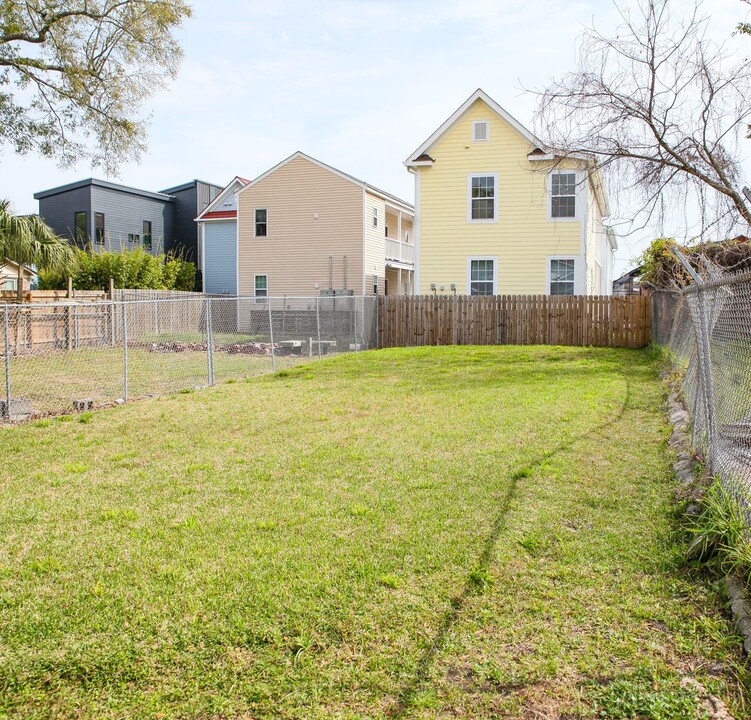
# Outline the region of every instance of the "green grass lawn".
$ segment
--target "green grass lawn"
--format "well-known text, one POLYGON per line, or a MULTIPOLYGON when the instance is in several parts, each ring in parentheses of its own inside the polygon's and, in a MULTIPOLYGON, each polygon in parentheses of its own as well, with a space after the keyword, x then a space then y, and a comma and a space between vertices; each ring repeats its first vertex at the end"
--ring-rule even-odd
POLYGON ((648 352, 622 350, 532 347, 443 347, 352 354, 190 394, 170 395, 74 418, 48 420, 0 430, 4 471, 0 484, 0 717, 27 718, 516 718, 700 718, 694 691, 680 686, 682 677, 694 678, 744 716, 739 646, 731 634, 718 589, 681 565, 682 537, 676 530, 662 386, 648 352))

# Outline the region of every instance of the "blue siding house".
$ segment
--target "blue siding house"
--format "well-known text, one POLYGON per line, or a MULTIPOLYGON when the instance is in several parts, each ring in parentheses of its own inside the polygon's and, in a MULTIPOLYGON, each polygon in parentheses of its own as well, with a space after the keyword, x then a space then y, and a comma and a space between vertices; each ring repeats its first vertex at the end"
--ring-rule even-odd
POLYGON ((238 176, 233 179, 196 219, 199 231, 201 267, 204 291, 211 294, 238 295, 238 283, 237 202, 235 193, 250 182, 246 179, 238 176))

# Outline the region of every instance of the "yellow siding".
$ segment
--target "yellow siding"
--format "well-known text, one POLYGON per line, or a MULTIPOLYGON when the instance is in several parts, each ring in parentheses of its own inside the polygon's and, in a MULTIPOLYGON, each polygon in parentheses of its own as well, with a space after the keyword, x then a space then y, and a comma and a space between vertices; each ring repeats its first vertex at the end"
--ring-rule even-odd
MULTIPOLYGON (((431 283, 448 288, 454 282, 459 293, 467 293, 467 259, 471 256, 497 256, 498 293, 538 294, 547 292, 548 256, 577 256, 579 279, 585 277, 582 261, 582 223, 578 220, 548 220, 548 174, 550 163, 528 162, 527 155, 534 147, 481 100, 477 100, 457 122, 427 151, 436 160, 433 166, 415 168, 420 175, 419 205, 420 221, 420 293, 429 294, 431 283), (468 223, 468 176, 474 173, 498 173, 498 221, 491 223, 468 223), (473 121, 486 120, 489 124, 489 141, 473 143, 473 121)), ((587 191, 577 197, 578 211, 586 214, 587 191)))
POLYGON ((344 256, 347 263, 347 287, 359 294, 362 290, 363 254, 363 190, 351 182, 299 156, 238 195, 239 290, 242 295, 254 295, 254 274, 268 274, 269 294, 273 296, 291 295, 308 296, 315 295, 329 286, 329 256, 333 256, 333 288, 339 289, 344 287, 344 256), (268 212, 268 236, 261 238, 254 237, 254 208, 266 208, 268 212))

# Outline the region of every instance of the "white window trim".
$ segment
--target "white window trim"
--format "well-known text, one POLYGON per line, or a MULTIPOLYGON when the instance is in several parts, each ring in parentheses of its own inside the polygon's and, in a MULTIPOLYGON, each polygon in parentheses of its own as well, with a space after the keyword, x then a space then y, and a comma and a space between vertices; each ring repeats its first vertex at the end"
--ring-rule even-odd
POLYGON ((259 208, 254 208, 253 215, 254 237, 268 237, 268 208, 264 207, 259 208), (257 235, 257 221, 256 214, 258 210, 266 210, 266 235, 257 235))
POLYGON ((254 284, 253 291, 254 297, 267 298, 269 297, 269 282, 267 273, 263 273, 261 274, 254 274, 253 279, 254 277, 254 284), (260 277, 266 277, 266 295, 261 296, 257 296, 256 293, 257 289, 256 284, 256 279, 260 277))
POLYGON ((473 122, 473 128, 472 132, 473 136, 472 140, 476 143, 485 143, 489 141, 490 131, 490 124, 489 120, 480 120, 473 122), (484 124, 486 128, 486 135, 485 139, 476 139, 476 126, 479 124, 484 124))
POLYGON ((580 221, 583 206, 584 208, 582 194, 586 187, 584 180, 581 172, 571 169, 559 169, 551 171, 548 175, 547 186, 547 220, 553 222, 573 222, 580 221), (553 217, 552 212, 552 176, 562 174, 574 174, 576 179, 575 210, 575 215, 572 217, 553 217))
POLYGON ((486 173, 472 173, 468 175, 467 186, 467 222, 473 224, 490 224, 498 222, 498 214, 499 204, 498 200, 499 192, 498 173, 484 172, 486 173), (494 177, 494 219, 472 219, 472 179, 481 177, 494 177))
POLYGON ((471 267, 472 261, 483 260, 493 260, 493 295, 498 295, 498 289, 497 279, 498 273, 498 260, 497 256, 467 256, 467 263, 466 294, 468 297, 471 293, 471 267))
POLYGON ((574 260, 574 295, 579 295, 586 294, 582 291, 581 272, 582 262, 580 256, 568 255, 555 255, 546 257, 546 275, 547 279, 546 284, 546 294, 551 297, 551 262, 554 260, 574 260))

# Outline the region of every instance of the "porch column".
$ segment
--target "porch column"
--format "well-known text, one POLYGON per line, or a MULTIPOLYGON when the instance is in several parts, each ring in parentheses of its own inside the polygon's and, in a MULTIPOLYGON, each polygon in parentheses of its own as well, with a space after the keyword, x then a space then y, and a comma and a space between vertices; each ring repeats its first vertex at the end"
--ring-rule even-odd
POLYGON ((397 295, 401 295, 403 294, 402 283, 402 270, 400 266, 398 269, 398 286, 397 295))
POLYGON ((401 257, 402 253, 401 248, 401 244, 403 240, 402 233, 402 214, 401 210, 397 210, 397 239, 400 243, 399 248, 399 260, 401 261, 404 259, 401 257))

